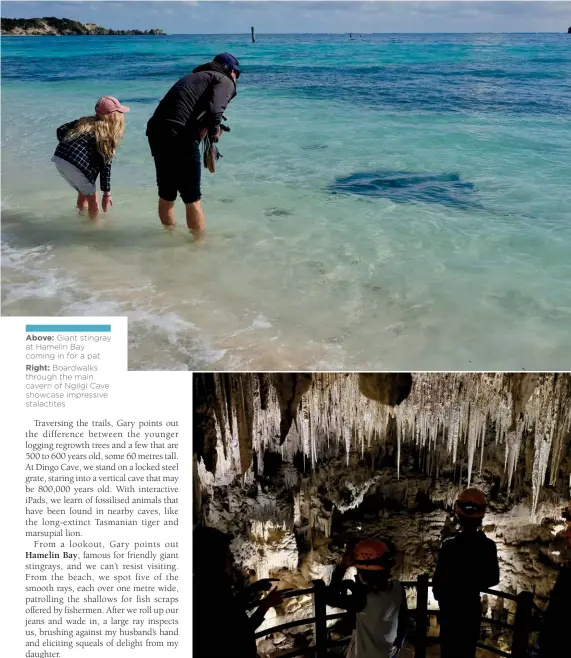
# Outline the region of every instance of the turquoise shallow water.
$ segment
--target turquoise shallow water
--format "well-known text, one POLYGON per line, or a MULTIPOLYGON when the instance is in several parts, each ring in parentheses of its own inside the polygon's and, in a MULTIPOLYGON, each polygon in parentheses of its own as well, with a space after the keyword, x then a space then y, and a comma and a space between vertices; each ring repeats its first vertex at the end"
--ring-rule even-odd
POLYGON ((339 35, 260 36, 255 46, 244 36, 8 38, 2 40, 3 314, 129 315, 131 368, 555 369, 571 367, 571 203, 569 199, 571 124, 571 52, 567 35, 377 35, 354 39, 339 35), (184 230, 165 235, 155 216, 154 172, 143 129, 156 104, 176 79, 223 49, 236 53, 244 66, 238 96, 226 111, 232 131, 219 146, 224 156, 215 175, 205 175, 203 190, 209 235, 201 247, 191 243, 184 230), (115 208, 96 226, 74 216, 72 195, 51 167, 57 125, 90 112, 93 102, 102 94, 114 94, 132 108, 113 174, 115 208))

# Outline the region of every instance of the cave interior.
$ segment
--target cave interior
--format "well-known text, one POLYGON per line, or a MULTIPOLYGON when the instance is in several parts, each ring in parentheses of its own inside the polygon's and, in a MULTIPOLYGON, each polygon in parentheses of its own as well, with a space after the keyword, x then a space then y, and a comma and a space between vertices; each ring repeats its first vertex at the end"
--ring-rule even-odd
MULTIPOLYGON (((567 374, 487 373, 282 373, 206 374, 194 376, 193 450, 194 454, 194 523, 215 527, 233 536, 231 547, 239 578, 247 582, 269 577, 280 578, 280 588, 307 588, 315 578, 328 582, 348 543, 373 536, 389 542, 395 553, 394 576, 405 582, 433 572, 441 542, 456 530, 453 507, 460 490, 472 485, 486 493, 487 509, 483 529, 496 543, 500 565, 500 591, 510 594, 531 591, 540 605, 547 599, 562 561, 559 536, 566 523, 561 516, 571 497, 571 376, 567 374)), ((309 596, 289 600, 269 614, 262 628, 310 616, 312 602, 309 596)), ((294 646, 308 630, 301 625, 296 633, 274 633, 259 641, 259 652, 265 656, 294 646)), ((515 611, 509 599, 483 597, 483 616, 509 620, 515 611)), ((510 639, 500 632, 492 638, 498 648, 507 647, 510 639)), ((433 597, 429 595, 429 607, 437 608, 433 597)), ((415 605, 413 588, 409 605, 415 605)))

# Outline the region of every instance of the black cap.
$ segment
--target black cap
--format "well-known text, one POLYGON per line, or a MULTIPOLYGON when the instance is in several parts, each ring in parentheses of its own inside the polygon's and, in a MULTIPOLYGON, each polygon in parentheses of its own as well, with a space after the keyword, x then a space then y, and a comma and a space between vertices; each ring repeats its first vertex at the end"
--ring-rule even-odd
POLYGON ((239 62, 236 57, 235 57, 229 53, 222 53, 217 55, 214 59, 214 61, 220 64, 227 69, 229 73, 233 71, 236 73, 236 77, 238 78, 240 74, 240 69, 239 62))

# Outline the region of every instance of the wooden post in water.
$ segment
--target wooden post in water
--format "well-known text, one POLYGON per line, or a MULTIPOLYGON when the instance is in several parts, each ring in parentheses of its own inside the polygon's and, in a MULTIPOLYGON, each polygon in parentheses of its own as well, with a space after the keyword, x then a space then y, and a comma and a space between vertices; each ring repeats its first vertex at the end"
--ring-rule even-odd
POLYGON ((251 33, 252 43, 255 43, 255 30, 253 26, 251 28, 251 33))
POLYGON ((428 598, 429 576, 425 574, 417 577, 417 596, 416 619, 416 635, 415 658, 425 658, 426 654, 427 642, 428 612, 428 598))
POLYGON ((326 658, 327 654, 327 636, 326 603, 325 599, 326 591, 326 586, 323 580, 315 580, 312 582, 314 590, 313 594, 314 600, 315 634, 315 658, 326 658))

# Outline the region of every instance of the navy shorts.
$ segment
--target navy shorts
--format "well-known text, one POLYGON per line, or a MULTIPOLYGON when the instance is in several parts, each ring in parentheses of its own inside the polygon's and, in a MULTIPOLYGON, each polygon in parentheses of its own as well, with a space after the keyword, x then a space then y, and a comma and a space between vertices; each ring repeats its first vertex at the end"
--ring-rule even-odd
POLYGON ((202 163, 199 142, 181 143, 180 146, 156 144, 150 138, 149 142, 155 163, 158 194, 161 199, 174 202, 179 194, 185 204, 193 203, 201 199, 201 192, 200 187, 202 163))

